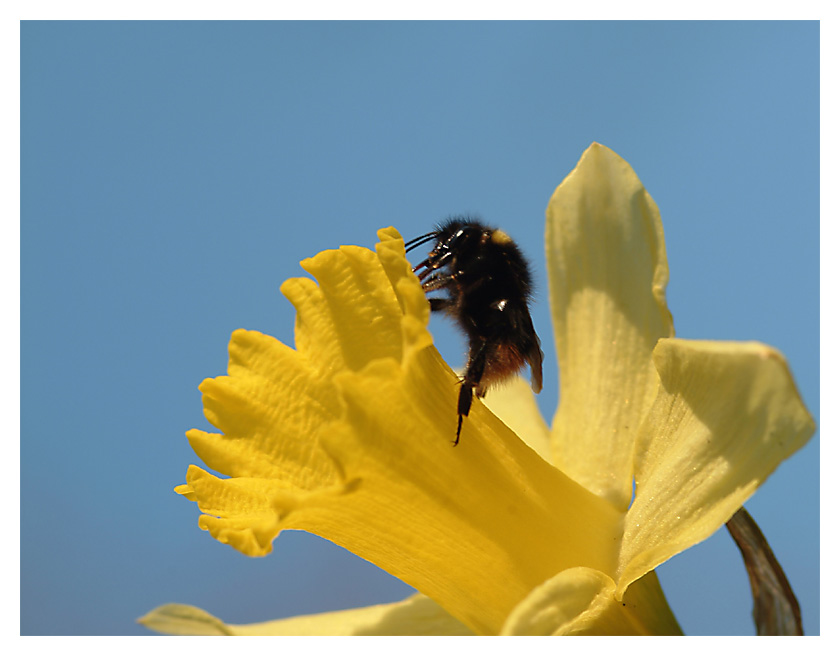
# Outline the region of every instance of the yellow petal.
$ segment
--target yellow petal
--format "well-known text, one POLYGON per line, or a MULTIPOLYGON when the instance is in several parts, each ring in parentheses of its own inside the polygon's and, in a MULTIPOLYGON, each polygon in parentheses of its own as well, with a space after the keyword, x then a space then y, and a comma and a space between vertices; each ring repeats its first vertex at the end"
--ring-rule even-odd
POLYGON ((321 287, 309 279, 289 279, 281 289, 297 307, 296 351, 265 334, 237 329, 230 338, 228 376, 205 380, 201 385, 206 418, 223 433, 217 434, 193 429, 186 434, 198 456, 211 468, 233 479, 218 479, 197 468, 189 469, 187 485, 178 486, 175 491, 198 503, 205 515, 198 524, 218 539, 251 556, 268 554, 282 515, 320 490, 334 490, 342 484, 335 463, 323 450, 314 433, 341 416, 344 410, 331 374, 365 365, 365 358, 402 357, 405 348, 420 348, 432 343, 425 326, 429 310, 421 289, 413 301, 395 296, 391 280, 410 275, 398 232, 383 230, 390 244, 379 257, 370 250, 351 246, 320 254, 302 263, 310 272, 325 279, 321 287), (412 307, 416 317, 404 317, 400 303, 412 307), (348 290, 355 302, 346 299, 348 290))
POLYGON ((515 376, 506 383, 490 388, 484 400, 484 405, 518 435, 522 440, 543 457, 547 461, 551 462, 550 439, 550 431, 538 407, 531 385, 520 376, 515 376))
POLYGON ((583 567, 564 570, 532 591, 530 595, 517 606, 508 618, 503 631, 504 635, 680 635, 681 631, 666 602, 653 572, 632 586, 620 602, 615 597, 616 588, 614 580, 602 572, 583 567))
POLYGON ((203 381, 200 386, 207 420, 222 431, 223 436, 193 429, 186 434, 197 455, 214 470, 229 476, 251 476, 286 480, 287 484, 306 489, 322 487, 335 481, 337 475, 332 462, 320 449, 317 441, 311 439, 312 427, 338 418, 342 411, 337 389, 320 374, 311 360, 269 336, 253 331, 238 330, 233 333, 229 346, 229 375, 203 381))
POLYGON ((446 612, 433 601, 422 595, 414 595, 401 602, 319 614, 294 617, 266 622, 241 625, 225 623, 205 611, 192 606, 169 604, 155 609, 137 621, 155 631, 172 635, 241 635, 264 636, 340 636, 363 635, 396 636, 426 635, 433 636, 474 635, 469 629, 446 612))
POLYGON ((222 621, 203 610, 193 606, 181 604, 167 604, 154 609, 136 621, 156 632, 171 635, 211 636, 235 635, 230 628, 222 621))
POLYGON ((664 339, 657 346, 653 356, 661 381, 660 390, 639 435, 636 496, 627 516, 625 534, 622 544, 619 592, 629 583, 682 550, 706 538, 725 523, 782 461, 804 445, 813 433, 816 426, 800 398, 781 353, 760 343, 734 343, 664 339))
POLYGON ((511 608, 538 584, 563 568, 581 565, 612 571, 616 565, 620 514, 607 503, 580 487, 537 455, 478 401, 465 423, 460 446, 452 448, 457 416, 458 379, 432 346, 426 327, 430 307, 405 258, 402 239, 395 232, 382 231, 377 255, 360 248, 324 252, 306 264, 319 282, 283 288, 294 303, 304 306, 297 333, 298 353, 261 334, 238 332, 232 338, 230 375, 204 385, 208 419, 224 430, 225 435, 191 434, 191 442, 223 472, 238 474, 225 480, 193 467, 179 492, 195 499, 204 513, 199 524, 217 539, 253 556, 267 553, 276 534, 286 528, 306 530, 330 540, 371 561, 430 597, 477 633, 497 633, 511 608), (381 317, 367 308, 365 297, 374 297, 381 317), (325 342, 329 358, 317 354, 319 341, 325 342), (364 332, 375 325, 374 339, 364 332))
POLYGON ((634 442, 639 425, 655 394, 655 373, 649 358, 658 338, 673 335, 673 325, 663 296, 668 274, 663 232, 658 208, 628 164, 610 149, 595 143, 587 149, 574 170, 555 191, 547 210, 546 244, 551 306, 561 378, 560 405, 552 427, 553 460, 563 471, 595 493, 612 501, 619 508, 627 508, 632 494, 632 466, 634 442))

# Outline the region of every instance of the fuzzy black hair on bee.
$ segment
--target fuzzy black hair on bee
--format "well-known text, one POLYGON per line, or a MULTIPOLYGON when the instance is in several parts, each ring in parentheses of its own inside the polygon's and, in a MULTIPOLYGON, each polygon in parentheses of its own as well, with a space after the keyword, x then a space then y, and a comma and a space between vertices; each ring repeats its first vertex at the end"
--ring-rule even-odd
POLYGON ((433 231, 406 242, 407 252, 429 241, 435 244, 425 259, 413 268, 426 293, 441 291, 444 295, 428 298, 433 312, 444 312, 452 317, 466 334, 469 342, 469 356, 458 399, 458 421, 454 445, 458 445, 464 418, 469 415, 473 396, 484 397, 489 386, 515 374, 526 364, 530 366, 532 388, 536 393, 542 389, 542 353, 529 311, 532 291, 532 279, 528 264, 520 249, 506 233, 470 217, 456 217, 443 222, 433 231))

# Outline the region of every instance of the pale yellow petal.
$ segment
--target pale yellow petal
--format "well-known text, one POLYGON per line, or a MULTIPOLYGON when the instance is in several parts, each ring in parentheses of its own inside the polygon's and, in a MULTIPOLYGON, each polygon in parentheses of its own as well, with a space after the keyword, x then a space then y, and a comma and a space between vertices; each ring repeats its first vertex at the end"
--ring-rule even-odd
POLYGON ((400 602, 332 612, 294 617, 253 624, 228 624, 198 608, 177 604, 170 604, 157 608, 137 621, 156 632, 174 635, 312 636, 351 636, 355 635, 402 636, 439 636, 474 635, 468 628, 443 610, 440 606, 428 598, 418 594, 400 602))
POLYGON ((813 433, 816 426, 800 398, 782 355, 770 347, 757 343, 714 342, 664 339, 655 347, 654 358, 662 385, 640 433, 637 469, 636 496, 626 518, 626 527, 622 545, 619 592, 629 583, 682 550, 706 538, 723 525, 782 461, 804 445, 813 433))
POLYGON ((527 444, 546 460, 551 462, 550 441, 550 431, 537 405, 535 396, 529 383, 520 376, 515 376, 506 383, 492 387, 483 401, 486 406, 527 444))
POLYGON ((630 587, 622 602, 615 598, 616 587, 614 580, 602 572, 583 567, 563 571, 536 588, 510 614, 503 629, 504 635, 680 635, 681 631, 666 602, 654 573, 630 587))
POLYGON ((656 376, 649 357, 659 337, 673 336, 673 325, 663 296, 668 274, 663 231, 658 208, 629 165, 609 148, 593 143, 551 198, 547 211, 546 246, 551 306, 560 373, 560 404, 552 426, 553 460, 565 473, 622 509, 627 507, 631 498, 634 442, 638 428, 654 396, 656 376))
POLYGON ((180 604, 167 604, 156 608, 137 620, 137 622, 156 632, 171 635, 210 636, 217 636, 234 635, 230 628, 222 621, 201 609, 190 605, 180 604))

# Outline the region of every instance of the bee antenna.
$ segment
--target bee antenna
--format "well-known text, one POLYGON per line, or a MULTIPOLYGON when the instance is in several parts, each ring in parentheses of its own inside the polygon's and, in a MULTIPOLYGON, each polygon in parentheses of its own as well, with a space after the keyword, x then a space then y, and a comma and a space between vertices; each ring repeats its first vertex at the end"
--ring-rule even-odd
POLYGON ((405 243, 405 249, 407 253, 412 250, 418 246, 431 240, 437 237, 439 233, 438 231, 434 231, 414 238, 409 241, 405 243))

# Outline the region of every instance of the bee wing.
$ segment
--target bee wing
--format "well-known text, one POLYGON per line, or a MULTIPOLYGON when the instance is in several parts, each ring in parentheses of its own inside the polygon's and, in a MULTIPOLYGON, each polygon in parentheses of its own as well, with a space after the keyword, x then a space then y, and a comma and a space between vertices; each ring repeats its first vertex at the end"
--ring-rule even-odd
POLYGON ((539 393, 542 388, 542 370, 543 354, 541 350, 539 341, 535 333, 533 346, 526 353, 526 358, 531 370, 531 387, 534 393, 539 393))
POLYGON ((531 369, 531 387, 534 393, 540 393, 543 382, 542 371, 543 355, 539 338, 535 332, 529 311, 518 308, 513 311, 515 329, 521 335, 519 344, 520 352, 531 369))

